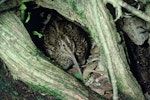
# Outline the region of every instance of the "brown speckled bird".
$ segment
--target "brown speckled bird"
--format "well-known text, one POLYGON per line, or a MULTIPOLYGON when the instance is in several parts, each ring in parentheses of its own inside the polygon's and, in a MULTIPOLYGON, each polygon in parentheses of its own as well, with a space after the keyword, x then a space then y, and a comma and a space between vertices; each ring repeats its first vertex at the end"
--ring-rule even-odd
MULTIPOLYGON (((87 45, 87 41, 85 39, 84 35, 81 31, 80 32, 78 27, 67 21, 57 20, 58 21, 53 21, 52 23, 47 25, 44 31, 44 39, 46 51, 51 58, 56 62, 64 68, 62 69, 67 69, 72 66, 79 67, 81 65, 85 64, 86 58, 87 49, 88 49, 87 45)), ((79 68, 77 68, 80 74, 79 68)))

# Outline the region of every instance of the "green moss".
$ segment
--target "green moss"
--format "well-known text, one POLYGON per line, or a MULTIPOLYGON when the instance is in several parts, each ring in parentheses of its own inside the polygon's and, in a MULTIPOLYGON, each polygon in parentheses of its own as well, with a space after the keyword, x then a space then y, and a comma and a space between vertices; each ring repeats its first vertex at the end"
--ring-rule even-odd
POLYGON ((123 100, 138 100, 133 98, 132 97, 126 94, 123 94, 120 90, 119 92, 119 96, 123 98, 123 100))
POLYGON ((125 88, 122 84, 121 81, 123 79, 121 79, 117 77, 116 76, 117 80, 117 84, 119 93, 121 97, 123 97, 124 100, 136 100, 134 99, 129 95, 125 94, 123 94, 123 92, 125 88))
POLYGON ((72 8, 77 14, 78 12, 78 10, 76 4, 75 6, 75 1, 72 1, 72 8))
POLYGON ((8 93, 12 93, 13 90, 12 85, 10 82, 10 81, 7 77, 6 79, 5 73, 6 75, 6 70, 2 67, 4 66, 0 66, 0 92, 2 93, 3 92, 8 93))
POLYGON ((72 0, 71 2, 73 11, 80 16, 80 18, 84 21, 86 21, 86 17, 84 13, 84 11, 82 11, 82 10, 77 8, 75 1, 72 0))
POLYGON ((33 83, 28 83, 28 86, 33 89, 39 92, 44 92, 48 94, 49 95, 56 97, 57 100, 60 100, 65 99, 65 96, 59 94, 62 94, 61 91, 57 90, 59 89, 50 90, 43 86, 37 85, 31 84, 33 83))
POLYGON ((117 77, 116 76, 117 82, 117 84, 119 91, 123 91, 124 87, 121 82, 122 79, 121 79, 117 77))
POLYGON ((16 96, 18 96, 20 94, 16 91, 11 92, 16 96))

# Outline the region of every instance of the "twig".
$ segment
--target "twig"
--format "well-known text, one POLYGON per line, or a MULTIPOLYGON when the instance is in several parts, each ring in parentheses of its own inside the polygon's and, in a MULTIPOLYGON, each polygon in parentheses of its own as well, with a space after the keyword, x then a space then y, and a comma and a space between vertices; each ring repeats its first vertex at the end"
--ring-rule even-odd
POLYGON ((118 3, 121 5, 119 6, 121 6, 129 11, 140 18, 150 23, 150 16, 149 16, 145 13, 144 13, 141 11, 127 4, 126 2, 122 1, 118 3))

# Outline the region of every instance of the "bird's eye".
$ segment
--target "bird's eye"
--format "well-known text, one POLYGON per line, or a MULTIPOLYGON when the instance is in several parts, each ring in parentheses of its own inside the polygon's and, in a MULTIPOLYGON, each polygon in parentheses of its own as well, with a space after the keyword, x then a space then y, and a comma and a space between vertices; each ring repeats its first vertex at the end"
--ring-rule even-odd
POLYGON ((62 42, 62 46, 65 46, 64 42, 63 44, 62 42))
POLYGON ((64 41, 61 41, 61 45, 64 46, 65 46, 65 45, 64 41))

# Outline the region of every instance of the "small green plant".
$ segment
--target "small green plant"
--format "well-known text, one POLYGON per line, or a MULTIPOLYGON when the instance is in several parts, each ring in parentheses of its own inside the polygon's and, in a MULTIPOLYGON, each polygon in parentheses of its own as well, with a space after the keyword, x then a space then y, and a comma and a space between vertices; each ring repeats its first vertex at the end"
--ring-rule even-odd
POLYGON ((23 4, 31 1, 33 0, 21 0, 21 4, 19 10, 20 8, 21 15, 20 16, 22 21, 24 21, 26 22, 27 23, 30 19, 30 13, 28 13, 28 17, 27 17, 26 21, 25 20, 25 11, 27 8, 25 4, 23 4))
POLYGON ((28 23, 29 22, 31 13, 29 12, 28 11, 28 15, 26 19, 25 23, 28 23))
POLYGON ((16 96, 18 96, 20 94, 16 91, 12 91, 12 93, 16 96))
POLYGON ((83 81, 83 78, 80 73, 75 73, 74 76, 78 79, 82 81, 83 81))
POLYGON ((27 8, 25 4, 23 2, 20 7, 20 14, 21 12, 20 16, 22 21, 24 21, 25 17, 24 19, 25 15, 25 11, 27 8))
POLYGON ((36 31, 33 31, 33 35, 39 36, 38 37, 38 38, 42 38, 44 36, 42 34, 36 31))

